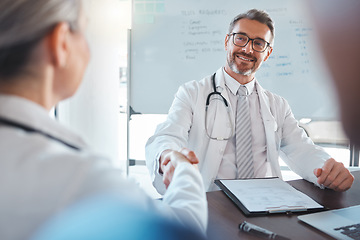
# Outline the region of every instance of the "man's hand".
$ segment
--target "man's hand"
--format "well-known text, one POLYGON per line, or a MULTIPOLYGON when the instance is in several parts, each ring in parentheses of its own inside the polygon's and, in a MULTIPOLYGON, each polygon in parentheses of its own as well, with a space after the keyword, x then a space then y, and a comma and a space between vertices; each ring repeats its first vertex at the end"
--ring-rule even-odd
POLYGON ((336 191, 345 191, 349 189, 351 187, 354 180, 354 176, 350 173, 348 169, 346 169, 342 163, 336 161, 332 158, 331 158, 326 161, 325 162, 322 168, 320 168, 314 169, 314 173, 317 178, 318 178, 317 182, 322 185, 328 188, 332 189, 336 191))
POLYGON ((161 154, 160 163, 160 168, 163 173, 163 181, 167 189, 171 182, 174 174, 175 169, 179 163, 184 162, 188 162, 192 164, 196 164, 200 162, 199 161, 194 152, 189 150, 185 148, 184 148, 179 151, 167 150, 166 150, 161 154))

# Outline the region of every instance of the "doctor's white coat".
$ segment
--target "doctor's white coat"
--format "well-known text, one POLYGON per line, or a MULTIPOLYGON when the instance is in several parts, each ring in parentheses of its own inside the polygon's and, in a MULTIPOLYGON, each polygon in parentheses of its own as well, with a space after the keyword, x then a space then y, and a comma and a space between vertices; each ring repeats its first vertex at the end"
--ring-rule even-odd
MULTIPOLYGON (((162 201, 152 199, 135 183, 124 178, 122 171, 113 167, 110 160, 92 151, 81 138, 54 120, 50 118, 47 111, 35 103, 19 97, 0 94, 0 118, 40 131, 38 132, 26 131, 22 128, 0 123, 0 239, 10 239, 14 240, 27 239, 51 219, 79 202, 93 197, 110 193, 115 195, 124 208, 142 210, 162 216, 168 222, 173 221, 179 225, 189 226, 204 234, 207 227, 207 205, 205 193, 199 172, 188 163, 181 163, 176 167, 174 180, 170 185, 162 201), (70 145, 80 150, 74 150, 70 145)), ((134 226, 134 230, 141 231, 148 226, 134 226)), ((107 219, 99 219, 99 223, 105 221, 107 219)), ((125 227, 120 224, 117 229, 125 227)), ((94 221, 87 218, 89 223, 94 221)), ((66 230, 71 233, 71 228, 66 230)), ((83 226, 78 222, 78 226, 83 226)))
MULTIPOLYGON (((227 142, 226 140, 220 141, 211 139, 207 136, 205 128, 205 106, 207 95, 213 91, 211 75, 199 81, 191 81, 181 86, 175 96, 166 121, 158 125, 155 133, 148 141, 146 145, 146 161, 154 186, 160 194, 164 194, 165 186, 162 181, 162 177, 158 171, 159 166, 158 159, 162 151, 169 149, 178 150, 183 147, 193 150, 199 159, 199 168, 207 191, 217 189, 214 184, 227 142)), ((277 177, 282 177, 278 160, 280 155, 283 160, 292 170, 303 178, 316 184, 316 178, 312 171, 316 168, 321 168, 323 164, 330 156, 321 148, 313 144, 311 140, 299 126, 291 111, 290 107, 285 99, 264 89, 256 81, 259 98, 260 108, 265 130, 267 149, 267 159, 270 163, 273 172, 277 177)), ((216 105, 208 109, 208 131, 214 136, 225 136, 231 133, 231 125, 235 127, 235 116, 236 106, 230 106, 230 124, 226 109, 222 101, 216 101, 216 105)), ((221 92, 225 99, 229 99, 225 89, 224 74, 221 67, 216 73, 215 79, 217 91, 221 92)))

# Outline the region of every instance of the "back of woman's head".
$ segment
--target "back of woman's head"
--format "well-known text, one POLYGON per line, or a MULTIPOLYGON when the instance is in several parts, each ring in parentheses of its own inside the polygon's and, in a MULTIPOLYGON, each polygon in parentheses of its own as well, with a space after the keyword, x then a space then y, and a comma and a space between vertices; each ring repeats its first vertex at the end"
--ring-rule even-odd
POLYGON ((72 30, 77 30, 78 26, 78 21, 81 4, 81 0, 0 0, 0 80, 8 79, 20 74, 28 63, 31 52, 40 40, 60 22, 68 22, 72 30))

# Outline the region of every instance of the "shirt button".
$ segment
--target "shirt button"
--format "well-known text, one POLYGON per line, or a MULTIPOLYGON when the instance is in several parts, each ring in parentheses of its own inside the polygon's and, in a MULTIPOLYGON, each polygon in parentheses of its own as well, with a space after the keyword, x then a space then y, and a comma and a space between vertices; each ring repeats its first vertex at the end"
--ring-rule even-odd
POLYGON ((221 154, 223 154, 224 150, 222 149, 220 149, 219 152, 221 154))

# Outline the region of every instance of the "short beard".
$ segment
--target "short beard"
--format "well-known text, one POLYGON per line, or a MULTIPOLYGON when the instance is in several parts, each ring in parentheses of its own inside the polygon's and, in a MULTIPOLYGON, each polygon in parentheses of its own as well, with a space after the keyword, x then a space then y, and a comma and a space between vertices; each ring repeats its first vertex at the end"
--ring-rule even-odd
POLYGON ((231 70, 235 73, 242 75, 247 76, 251 75, 254 71, 254 69, 252 68, 248 70, 244 71, 239 70, 236 65, 235 63, 235 59, 228 59, 228 64, 231 70))
POLYGON ((241 71, 237 68, 236 64, 232 61, 229 62, 228 60, 228 64, 230 68, 233 72, 241 75, 248 76, 252 74, 253 73, 253 69, 250 69, 245 71, 241 71))

